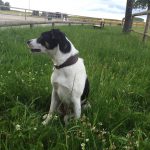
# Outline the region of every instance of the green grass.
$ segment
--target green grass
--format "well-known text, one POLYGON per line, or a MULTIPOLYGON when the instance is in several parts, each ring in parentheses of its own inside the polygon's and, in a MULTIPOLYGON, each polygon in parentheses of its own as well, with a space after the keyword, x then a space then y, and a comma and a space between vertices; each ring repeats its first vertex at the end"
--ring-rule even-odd
POLYGON ((4 30, 0 30, 0 117, 0 149, 5 150, 62 150, 80 150, 78 149, 94 150, 107 149, 112 150, 116 149, 122 150, 126 149, 141 150, 146 150, 150 149, 150 43, 142 43, 140 38, 136 34, 126 35, 122 33, 120 27, 107 27, 101 30, 95 30, 88 26, 60 26, 59 28, 66 33, 69 38, 80 52, 80 56, 84 58, 85 63, 90 83, 91 89, 89 99, 93 109, 83 112, 82 117, 79 121, 72 120, 67 127, 62 124, 60 118, 56 116, 52 119, 48 126, 44 127, 41 124, 43 115, 47 112, 49 108, 51 91, 50 78, 52 71, 52 64, 48 56, 41 54, 31 54, 26 45, 26 40, 39 36, 41 32, 49 30, 51 27, 37 27, 32 29, 24 28, 11 28, 4 30))

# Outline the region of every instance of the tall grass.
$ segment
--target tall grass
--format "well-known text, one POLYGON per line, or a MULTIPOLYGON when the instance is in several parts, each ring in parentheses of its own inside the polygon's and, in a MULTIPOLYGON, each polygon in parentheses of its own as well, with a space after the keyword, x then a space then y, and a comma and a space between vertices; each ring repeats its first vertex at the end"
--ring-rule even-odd
POLYGON ((92 109, 82 113, 82 117, 79 121, 71 120, 68 126, 64 126, 59 116, 54 116, 48 126, 44 127, 41 124, 43 115, 47 112, 49 108, 51 91, 50 78, 53 66, 48 56, 41 54, 31 54, 26 45, 26 40, 39 36, 41 32, 50 30, 50 27, 37 27, 32 29, 24 28, 9 28, 5 30, 0 30, 0 117, 0 148, 4 150, 14 149, 15 150, 24 150, 29 149, 34 150, 51 149, 60 150, 71 149, 75 150, 82 149, 92 150, 109 149, 131 149, 146 150, 150 149, 150 65, 150 44, 141 42, 140 38, 133 34, 129 35, 124 35, 119 27, 105 28, 101 30, 95 30, 88 26, 61 26, 57 28, 62 30, 80 52, 80 56, 84 58, 91 89, 89 99, 92 109))

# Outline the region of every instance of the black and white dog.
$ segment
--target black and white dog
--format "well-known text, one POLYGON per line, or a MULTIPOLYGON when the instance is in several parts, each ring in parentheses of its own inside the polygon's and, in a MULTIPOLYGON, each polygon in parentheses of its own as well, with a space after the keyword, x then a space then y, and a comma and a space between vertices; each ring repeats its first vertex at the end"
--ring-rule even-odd
POLYGON ((49 113, 45 115, 45 119, 43 122, 44 126, 48 123, 51 118, 53 113, 57 112, 61 113, 64 117, 64 121, 67 122, 68 118, 73 117, 77 118, 76 119, 80 118, 81 114, 81 110, 82 106, 91 106, 87 103, 86 99, 88 95, 89 91, 89 84, 84 64, 82 59, 78 57, 78 51, 65 35, 64 33, 57 29, 53 29, 50 31, 42 33, 40 37, 35 39, 32 39, 27 42, 28 47, 30 48, 32 52, 43 52, 50 56, 54 64, 54 70, 51 77, 51 81, 53 88, 49 113))

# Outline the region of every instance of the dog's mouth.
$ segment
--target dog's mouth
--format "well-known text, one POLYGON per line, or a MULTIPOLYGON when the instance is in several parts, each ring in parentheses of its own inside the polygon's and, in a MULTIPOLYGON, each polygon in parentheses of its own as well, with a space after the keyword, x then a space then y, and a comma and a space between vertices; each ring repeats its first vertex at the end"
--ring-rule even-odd
POLYGON ((37 48, 32 48, 32 45, 31 47, 28 43, 27 45, 28 47, 31 51, 32 52, 41 52, 41 50, 37 48))
POLYGON ((32 52, 41 52, 41 50, 39 49, 31 49, 32 52))

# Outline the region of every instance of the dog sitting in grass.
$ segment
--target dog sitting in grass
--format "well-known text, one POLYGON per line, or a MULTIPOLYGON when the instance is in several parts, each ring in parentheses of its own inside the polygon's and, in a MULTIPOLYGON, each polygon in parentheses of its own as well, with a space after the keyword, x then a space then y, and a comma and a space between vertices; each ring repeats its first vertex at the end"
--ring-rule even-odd
POLYGON ((48 114, 44 116, 45 120, 41 123, 43 123, 43 125, 47 125, 51 118, 53 113, 60 113, 64 118, 65 123, 67 123, 68 119, 72 117, 76 118, 74 119, 79 119, 81 115, 81 109, 85 107, 89 107, 90 106, 88 102, 87 103, 87 99, 89 92, 89 82, 87 77, 86 70, 84 64, 83 59, 79 57, 78 51, 65 35, 64 33, 57 29, 53 29, 50 31, 42 33, 40 37, 38 38, 32 39, 28 41, 27 42, 28 47, 30 48, 32 52, 42 52, 48 55, 52 60, 54 64, 54 68, 53 72, 51 76, 51 83, 53 88, 52 92, 50 109, 48 114))

